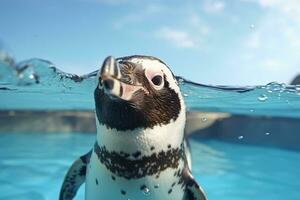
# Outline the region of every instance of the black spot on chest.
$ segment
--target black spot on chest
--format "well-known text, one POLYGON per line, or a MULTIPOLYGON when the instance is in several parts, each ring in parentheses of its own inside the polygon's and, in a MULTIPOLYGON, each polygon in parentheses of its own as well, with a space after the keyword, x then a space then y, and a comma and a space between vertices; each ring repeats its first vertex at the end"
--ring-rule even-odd
POLYGON ((121 194, 124 195, 126 195, 126 191, 122 190, 121 189, 121 194))

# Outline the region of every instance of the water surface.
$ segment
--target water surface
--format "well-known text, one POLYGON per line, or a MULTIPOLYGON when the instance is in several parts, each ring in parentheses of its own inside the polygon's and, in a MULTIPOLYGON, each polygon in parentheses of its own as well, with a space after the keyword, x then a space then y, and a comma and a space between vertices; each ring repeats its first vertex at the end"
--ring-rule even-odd
MULTIPOLYGON (((20 63, 15 66, 8 66, 0 62, 0 96, 1 100, 0 105, 0 109, 8 109, 53 110, 77 109, 94 110, 93 92, 96 85, 96 79, 97 70, 88 74, 81 76, 65 73, 56 68, 51 62, 39 59, 32 59, 20 63)), ((300 118, 300 85, 291 86, 280 83, 273 82, 264 86, 239 87, 219 86, 212 86, 195 83, 186 80, 178 76, 177 78, 184 96, 188 111, 197 110, 213 112, 226 112, 235 114, 256 115, 283 116, 300 118)))

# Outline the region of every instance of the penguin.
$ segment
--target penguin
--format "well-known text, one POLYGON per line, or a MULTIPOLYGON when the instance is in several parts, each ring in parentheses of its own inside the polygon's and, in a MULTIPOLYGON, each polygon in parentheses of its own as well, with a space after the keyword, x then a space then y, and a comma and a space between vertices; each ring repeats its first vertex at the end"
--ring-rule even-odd
POLYGON ((74 162, 68 171, 66 175, 60 191, 59 200, 72 200, 80 186, 85 182, 85 200, 92 200, 207 200, 205 193, 191 174, 191 161, 188 147, 184 132, 186 119, 186 113, 184 100, 175 77, 167 65, 159 59, 151 56, 136 55, 119 58, 107 57, 97 75, 97 86, 94 91, 95 113, 97 132, 96 140, 92 150, 74 162))

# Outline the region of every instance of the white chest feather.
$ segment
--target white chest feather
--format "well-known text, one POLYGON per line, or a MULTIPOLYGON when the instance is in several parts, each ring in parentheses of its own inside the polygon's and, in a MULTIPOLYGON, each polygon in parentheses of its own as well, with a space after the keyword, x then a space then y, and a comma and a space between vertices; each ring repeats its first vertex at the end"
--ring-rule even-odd
POLYGON ((129 178, 120 177, 116 175, 106 168, 106 165, 100 164, 95 153, 92 154, 90 165, 89 165, 87 170, 86 189, 85 195, 87 200, 101 199, 122 200, 131 200, 135 199, 144 200, 148 199, 155 200, 183 200, 183 196, 184 194, 182 185, 182 181, 180 176, 182 170, 184 166, 184 162, 180 161, 177 168, 168 168, 158 173, 140 178, 129 178))
POLYGON ((112 129, 108 129, 104 126, 97 124, 98 131, 97 140, 87 169, 86 182, 86 200, 101 199, 125 200, 130 199, 173 200, 182 200, 184 194, 182 185, 181 174, 185 165, 185 155, 183 142, 183 138, 185 119, 184 113, 179 116, 177 120, 163 126, 157 126, 152 129, 138 129, 131 131, 119 131, 112 129))
POLYGON ((152 128, 145 129, 139 128, 134 130, 126 131, 118 131, 115 129, 107 129, 105 125, 100 125, 96 119, 97 131, 97 141, 100 146, 105 146, 109 150, 120 151, 124 151, 130 154, 134 153, 138 150, 142 152, 146 155, 152 154, 153 147, 157 151, 166 149, 170 145, 173 147, 177 147, 181 145, 183 138, 185 122, 185 113, 182 112, 176 121, 173 121, 166 125, 162 126, 158 125, 152 128))

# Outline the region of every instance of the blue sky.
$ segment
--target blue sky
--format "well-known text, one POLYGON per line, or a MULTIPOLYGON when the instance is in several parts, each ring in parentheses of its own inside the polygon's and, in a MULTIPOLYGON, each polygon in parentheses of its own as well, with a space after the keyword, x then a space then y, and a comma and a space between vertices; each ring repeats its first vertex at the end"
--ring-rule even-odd
POLYGON ((139 54, 151 55, 161 58, 171 67, 176 75, 181 75, 191 80, 208 84, 241 85, 249 85, 266 84, 271 81, 288 82, 300 71, 300 0, 188 0, 184 1, 180 0, 78 0, 0 0, 0 39, 8 51, 14 56, 17 61, 35 57, 50 60, 59 68, 70 73, 84 74, 99 68, 104 58, 109 55, 120 56, 139 54))

